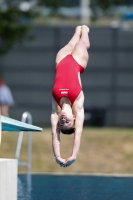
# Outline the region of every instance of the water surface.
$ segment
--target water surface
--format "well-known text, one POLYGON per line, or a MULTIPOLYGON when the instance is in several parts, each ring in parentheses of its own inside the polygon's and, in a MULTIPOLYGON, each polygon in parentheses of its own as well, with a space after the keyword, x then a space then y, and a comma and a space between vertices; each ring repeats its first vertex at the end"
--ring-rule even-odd
POLYGON ((84 175, 59 175, 33 174, 35 175, 31 175, 31 179, 27 179, 27 175, 18 175, 18 200, 133 200, 133 177, 128 177, 106 176, 84 175))

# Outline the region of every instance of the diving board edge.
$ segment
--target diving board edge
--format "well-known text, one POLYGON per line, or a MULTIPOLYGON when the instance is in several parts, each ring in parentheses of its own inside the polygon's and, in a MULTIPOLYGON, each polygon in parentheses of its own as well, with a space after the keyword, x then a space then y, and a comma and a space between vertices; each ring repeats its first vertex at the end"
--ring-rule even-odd
POLYGON ((10 117, 1 116, 2 130, 3 131, 31 131, 42 132, 43 130, 43 129, 37 126, 36 126, 26 123, 13 119, 9 118, 10 117))

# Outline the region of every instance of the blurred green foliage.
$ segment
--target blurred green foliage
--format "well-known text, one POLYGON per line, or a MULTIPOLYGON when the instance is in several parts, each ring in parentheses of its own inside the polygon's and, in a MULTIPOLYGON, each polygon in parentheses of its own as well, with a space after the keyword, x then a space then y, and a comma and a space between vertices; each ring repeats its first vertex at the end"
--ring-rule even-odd
POLYGON ((0 11, 0 54, 4 54, 12 49, 12 48, 17 42, 21 42, 22 41, 29 30, 30 28, 30 18, 32 18, 34 16, 32 12, 28 11, 26 12, 24 12, 18 9, 14 8, 10 8, 2 11, 0 11))
POLYGON ((103 10, 105 10, 109 8, 110 6, 115 5, 124 5, 129 4, 129 2, 125 0, 92 0, 91 2, 91 6, 93 10, 94 6, 98 6, 103 10))
MULTIPOLYGON (((29 31, 31 27, 32 23, 32 19, 36 16, 37 12, 33 9, 29 9, 28 11, 24 11, 20 10, 19 5, 19 4, 24 1, 20 0, 19 1, 13 0, 3 0, 5 1, 0 1, 0 55, 4 54, 11 50, 17 42, 22 42, 25 37, 29 31), (4 2, 4 8, 2 7, 4 2)), ((91 8, 93 11, 94 15, 96 15, 95 8, 97 6, 98 6, 104 10, 108 9, 111 5, 118 4, 128 4, 128 1, 124 0, 91 0, 91 8)), ((52 13, 54 14, 60 6, 66 6, 68 2, 68 0, 38 0, 37 3, 38 6, 43 5, 41 6, 46 6, 51 8, 53 12, 52 13)), ((79 6, 79 2, 77 0, 78 4, 79 6)))
POLYGON ((39 0, 38 3, 40 5, 44 5, 51 8, 56 11, 58 8, 65 5, 65 0, 39 0))
MULTIPOLYGON (((105 14, 109 11, 107 10, 112 7, 112 8, 115 7, 122 5, 125 6, 133 5, 133 0, 91 0, 90 6, 93 14, 92 20, 94 20, 98 19, 98 15, 97 10, 99 8, 102 10, 105 15, 107 15, 105 14)), ((116 14, 112 12, 112 15, 116 14)))
MULTIPOLYGON (((32 25, 32 20, 38 13, 33 9, 29 9, 28 11, 24 11, 20 10, 19 5, 18 3, 20 3, 24 1, 21 1, 21 0, 16 2, 15 0, 6 0, 2 2, 4 2, 4 6, 1 2, 0 5, 0 55, 5 54, 11 50, 14 46, 16 44, 19 42, 22 42, 25 37, 29 31, 32 25)), ((38 5, 43 5, 48 6, 54 11, 60 7, 62 5, 63 5, 64 0, 39 0, 38 3, 38 5)))

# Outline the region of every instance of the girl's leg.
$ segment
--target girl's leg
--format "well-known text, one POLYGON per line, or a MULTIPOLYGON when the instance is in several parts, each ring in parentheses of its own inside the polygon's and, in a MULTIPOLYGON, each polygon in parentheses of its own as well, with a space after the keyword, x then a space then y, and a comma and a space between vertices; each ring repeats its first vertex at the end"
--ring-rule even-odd
POLYGON ((8 117, 9 117, 8 110, 9 112, 9 108, 8 105, 2 105, 1 108, 1 115, 8 117))
POLYGON ((61 49, 57 54, 56 59, 56 64, 58 64, 63 58, 69 54, 71 54, 76 44, 79 40, 81 35, 81 26, 77 26, 74 34, 72 38, 68 43, 68 44, 61 49))
POLYGON ((90 47, 89 36, 88 38, 89 28, 87 26, 83 25, 81 28, 81 37, 79 41, 75 46, 73 50, 72 54, 74 58, 82 67, 86 68, 89 57, 87 49, 88 48, 90 47))

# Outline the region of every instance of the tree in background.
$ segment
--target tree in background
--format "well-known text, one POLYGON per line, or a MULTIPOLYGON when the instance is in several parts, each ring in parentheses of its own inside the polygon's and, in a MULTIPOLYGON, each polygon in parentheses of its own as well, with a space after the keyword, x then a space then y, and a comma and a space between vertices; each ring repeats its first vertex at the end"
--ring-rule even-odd
POLYGON ((93 0, 92 2, 91 0, 91 5, 97 5, 103 10, 105 10, 109 8, 110 6, 115 5, 127 5, 133 3, 133 0, 93 0))
MULTIPOLYGON (((24 1, 22 0, 17 1, 15 0, 0 0, 0 55, 4 54, 11 50, 16 43, 21 42, 22 42, 25 37, 29 31, 32 25, 32 20, 37 14, 36 10, 34 8, 27 10, 20 9, 20 4, 24 1)), ((111 5, 117 4, 121 5, 122 4, 129 4, 133 3, 133 0, 91 0, 91 8, 95 16, 97 16, 96 10, 96 6, 98 6, 104 10, 108 9, 111 5)), ((32 0, 27 1, 27 2, 35 4, 35 6, 42 5, 42 6, 46 6, 52 9, 53 13, 57 11, 60 6, 65 6, 70 5, 71 0, 32 0)), ((77 0, 77 3, 79 6, 79 0, 77 0)))
MULTIPOLYGON (((19 42, 22 42, 25 37, 29 31, 32 26, 32 19, 37 16, 38 13, 37 12, 34 8, 34 6, 30 9, 26 10, 20 9, 20 6, 23 1, 21 0, 18 1, 14 0, 0 0, 0 55, 4 54, 10 51, 14 46, 16 44, 19 42)), ((48 6, 54 11, 55 11, 62 5, 63 1, 64 0, 39 0, 34 4, 36 4, 35 6, 40 5, 44 5, 48 6)), ((35 1, 29 1, 29 3, 34 3, 34 2, 35 1)))
POLYGON ((96 17, 97 19, 97 6, 103 10, 103 12, 107 12, 105 11, 111 7, 111 6, 124 5, 128 5, 126 6, 131 5, 133 5, 133 0, 91 0, 91 4, 90 5, 95 19, 96 17))
POLYGON ((31 12, 24 12, 15 8, 9 8, 9 9, 2 11, 0 11, 0 54, 4 54, 11 50, 14 45, 18 42, 20 42, 22 41, 29 30, 30 28, 30 23, 27 23, 23 22, 24 20, 25 19, 33 16, 31 12))

